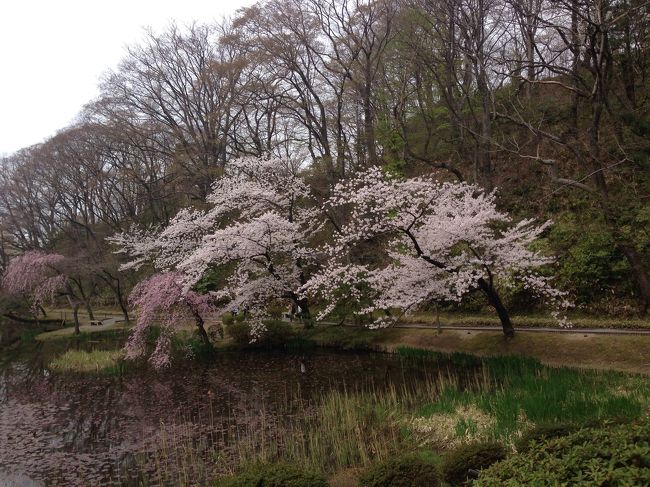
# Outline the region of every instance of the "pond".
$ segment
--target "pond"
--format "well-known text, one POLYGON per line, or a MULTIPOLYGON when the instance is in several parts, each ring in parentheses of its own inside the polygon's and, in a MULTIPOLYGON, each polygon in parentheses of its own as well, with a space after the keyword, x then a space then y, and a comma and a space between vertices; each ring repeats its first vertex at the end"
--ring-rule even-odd
POLYGON ((210 456, 201 460, 201 465, 226 472, 232 469, 231 459, 247 437, 255 449, 264 441, 273 442, 273 431, 290 417, 309 408, 327 393, 333 391, 393 390, 402 391, 420 387, 447 366, 436 364, 425 365, 401 361, 397 356, 370 352, 349 352, 319 349, 305 353, 255 352, 221 352, 209 364, 189 361, 162 373, 146 369, 130 370, 120 376, 93 374, 60 374, 51 372, 47 366, 49 360, 71 347, 86 349, 111 349, 119 346, 119 340, 105 338, 98 341, 33 343, 29 350, 4 360, 0 365, 0 486, 108 485, 164 485, 160 471, 178 450, 169 445, 191 444, 192 454, 210 456))

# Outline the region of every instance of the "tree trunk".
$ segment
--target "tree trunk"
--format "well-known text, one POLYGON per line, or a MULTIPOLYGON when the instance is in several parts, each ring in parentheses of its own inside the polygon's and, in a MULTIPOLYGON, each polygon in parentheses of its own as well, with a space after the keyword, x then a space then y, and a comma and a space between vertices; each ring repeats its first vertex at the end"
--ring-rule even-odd
POLYGON ((621 245, 621 249, 623 252, 631 267, 639 288, 640 298, 640 310, 642 314, 648 314, 650 311, 650 278, 648 273, 646 270, 640 255, 636 251, 633 247, 626 245, 621 245))
POLYGON ((116 284, 114 292, 118 300, 118 303, 120 307, 124 317, 126 323, 130 325, 130 319, 128 311, 122 293, 120 280, 116 278, 116 284))
POLYGON ((122 291, 121 282, 119 278, 111 275, 108 271, 104 270, 100 277, 109 287, 115 296, 119 305, 125 320, 127 324, 130 324, 130 319, 127 306, 126 305, 122 291))
POLYGON ((212 345, 210 341, 207 333, 204 326, 204 320, 197 311, 191 311, 194 316, 196 325, 203 344, 212 349, 212 345))
POLYGON ((79 305, 80 304, 76 303, 73 306, 73 314, 75 326, 75 332, 74 330, 75 335, 79 335, 80 333, 80 324, 78 314, 79 309, 79 305))
POLYGON ((305 330, 313 327, 308 301, 306 298, 300 298, 296 296, 292 296, 292 299, 298 309, 298 317, 303 323, 305 330))
POLYGON ((375 143, 374 118, 374 114, 371 97, 372 95, 372 84, 370 70, 370 59, 367 60, 368 65, 366 68, 366 77, 363 88, 363 96, 364 128, 366 155, 366 164, 370 167, 378 163, 378 158, 375 143))
POLYGON ((75 326, 74 334, 76 335, 80 334, 80 325, 78 315, 78 311, 81 303, 77 300, 72 298, 70 294, 67 294, 66 297, 70 306, 73 310, 73 314, 75 326))
MULTIPOLYGON (((527 27, 527 43, 526 47, 527 53, 526 52, 527 60, 527 74, 528 82, 526 85, 526 98, 530 100, 532 93, 532 84, 536 77, 535 62, 534 56, 535 34, 534 29, 529 24, 527 27)), ((530 22, 529 17, 526 22, 530 22)))
POLYGON ((478 67, 481 71, 477 79, 477 84, 481 99, 480 132, 480 137, 478 145, 478 183, 490 191, 493 187, 492 178, 492 166, 490 142, 492 138, 492 131, 490 91, 487 80, 487 76, 482 67, 478 67))
POLYGON ((94 321, 95 319, 91 304, 90 303, 90 297, 93 293, 92 288, 90 295, 87 296, 83 288, 82 284, 80 280, 73 280, 77 286, 79 290, 79 294, 84 306, 85 307, 91 321, 94 321))
POLYGON ((88 313, 89 317, 90 320, 93 321, 95 320, 94 314, 92 308, 92 307, 87 299, 85 299, 84 302, 85 307, 88 313))
POLYGON ((572 97, 570 115, 570 129, 573 135, 577 137, 578 131, 578 112, 580 97, 578 91, 579 87, 578 78, 579 74, 580 48, 579 49, 580 39, 578 29, 579 28, 577 0, 571 0, 571 48, 573 55, 571 70, 572 82, 575 91, 572 92, 571 99, 572 97))
POLYGON ((481 278, 478 281, 479 286, 486 296, 490 305, 494 307, 500 319, 504 334, 506 338, 510 338, 514 337, 515 331, 510 319, 509 314, 492 284, 481 278))

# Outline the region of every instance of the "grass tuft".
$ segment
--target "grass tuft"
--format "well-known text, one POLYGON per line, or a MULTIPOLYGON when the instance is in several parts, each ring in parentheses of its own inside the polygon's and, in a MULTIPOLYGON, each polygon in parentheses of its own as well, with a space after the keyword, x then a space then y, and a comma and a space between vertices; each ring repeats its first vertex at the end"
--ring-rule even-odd
POLYGON ((51 369, 61 372, 98 373, 120 374, 121 370, 121 362, 123 355, 122 350, 95 350, 90 352, 74 350, 69 350, 62 355, 54 359, 50 364, 51 369))

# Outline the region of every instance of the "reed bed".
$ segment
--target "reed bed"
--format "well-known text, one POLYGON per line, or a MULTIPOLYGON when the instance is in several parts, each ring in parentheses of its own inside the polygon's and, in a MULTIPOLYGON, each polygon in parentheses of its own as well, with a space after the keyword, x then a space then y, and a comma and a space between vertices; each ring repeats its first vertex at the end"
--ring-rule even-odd
POLYGON ((614 417, 634 418, 647 411, 650 388, 643 378, 621 374, 546 367, 533 360, 513 357, 480 359, 460 354, 449 356, 411 349, 398 350, 405 361, 417 361, 432 370, 425 379, 399 384, 371 384, 353 389, 344 387, 332 389, 309 401, 302 400, 299 394, 288 395, 278 403, 243 410, 225 417, 215 415, 211 404, 202 409, 201 417, 180 417, 172 424, 162 424, 149 452, 140 457, 140 468, 146 472, 144 484, 191 486, 214 484, 215 479, 256 463, 287 462, 329 474, 351 467, 364 466, 399 452, 418 451, 440 452, 466 441, 478 439, 495 439, 512 446, 521 433, 536 424, 558 422, 586 423, 614 417))

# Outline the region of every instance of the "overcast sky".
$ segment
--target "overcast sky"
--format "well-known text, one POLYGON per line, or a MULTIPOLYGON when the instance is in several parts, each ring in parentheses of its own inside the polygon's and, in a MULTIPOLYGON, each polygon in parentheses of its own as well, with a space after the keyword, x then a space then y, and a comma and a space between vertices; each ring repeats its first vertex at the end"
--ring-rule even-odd
POLYGON ((207 22, 231 15, 240 7, 253 4, 254 0, 0 0, 0 155, 40 142, 71 122, 84 104, 96 96, 98 81, 103 72, 115 66, 123 56, 125 46, 139 41, 142 37, 144 27, 150 27, 159 33, 173 20, 180 24, 187 24, 194 20, 207 22))

